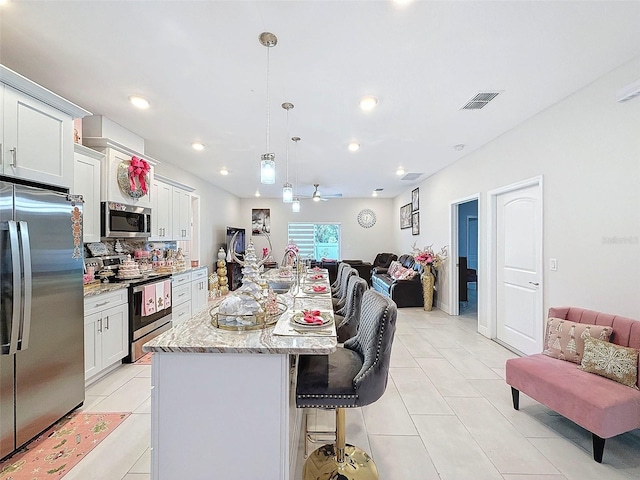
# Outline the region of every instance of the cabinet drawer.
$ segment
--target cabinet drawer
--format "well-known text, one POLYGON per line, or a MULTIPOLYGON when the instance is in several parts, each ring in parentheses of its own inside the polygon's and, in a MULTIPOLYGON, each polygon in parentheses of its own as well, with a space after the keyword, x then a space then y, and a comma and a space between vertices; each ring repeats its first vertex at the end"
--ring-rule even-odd
POLYGON ((110 308, 128 302, 127 288, 123 288, 112 292, 109 292, 98 295, 86 297, 84 300, 84 311, 85 315, 110 308))
POLYGON ((191 298, 191 283, 186 284, 172 287, 172 309, 174 309, 178 306, 186 302, 190 302, 191 298))
POLYGON ((176 307, 172 305, 172 321, 173 327, 188 319, 191 317, 191 302, 186 302, 176 307))
POLYGON ((186 274, 173 275, 172 278, 172 283, 174 287, 188 283, 191 281, 191 273, 184 273, 186 274))
POLYGON ((208 275, 208 270, 205 266, 205 268, 198 269, 196 270, 192 270, 191 275, 191 280, 194 281, 202 278, 206 278, 208 275))

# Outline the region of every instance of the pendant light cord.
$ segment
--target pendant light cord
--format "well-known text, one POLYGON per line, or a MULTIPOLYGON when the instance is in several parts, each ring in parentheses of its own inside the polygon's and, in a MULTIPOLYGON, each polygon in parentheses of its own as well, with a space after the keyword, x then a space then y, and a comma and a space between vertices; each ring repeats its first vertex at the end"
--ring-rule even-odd
POLYGON ((269 67, 270 65, 269 58, 269 53, 270 47, 267 46, 266 51, 267 49, 267 67, 266 71, 267 81, 267 103, 266 107, 267 115, 266 141, 266 153, 270 153, 269 130, 270 132, 270 99, 269 76, 270 71, 269 67))

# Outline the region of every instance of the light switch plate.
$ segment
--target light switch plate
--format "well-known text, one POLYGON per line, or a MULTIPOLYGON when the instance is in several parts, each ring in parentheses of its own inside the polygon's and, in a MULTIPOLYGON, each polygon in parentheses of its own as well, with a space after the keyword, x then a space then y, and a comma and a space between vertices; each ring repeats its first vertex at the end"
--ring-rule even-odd
POLYGON ((553 258, 551 258, 550 261, 550 270, 553 271, 557 271, 557 259, 553 258))

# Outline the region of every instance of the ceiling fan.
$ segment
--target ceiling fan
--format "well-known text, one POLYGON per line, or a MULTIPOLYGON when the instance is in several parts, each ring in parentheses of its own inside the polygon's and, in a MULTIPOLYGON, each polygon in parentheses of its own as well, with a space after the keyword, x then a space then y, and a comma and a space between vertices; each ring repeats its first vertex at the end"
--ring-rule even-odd
POLYGON ((316 183, 312 185, 314 185, 315 189, 312 195, 310 196, 301 196, 301 198, 309 198, 315 201, 328 201, 330 197, 331 198, 341 198, 342 194, 341 193, 335 194, 325 194, 327 195, 322 194, 319 190, 319 185, 320 184, 316 183))

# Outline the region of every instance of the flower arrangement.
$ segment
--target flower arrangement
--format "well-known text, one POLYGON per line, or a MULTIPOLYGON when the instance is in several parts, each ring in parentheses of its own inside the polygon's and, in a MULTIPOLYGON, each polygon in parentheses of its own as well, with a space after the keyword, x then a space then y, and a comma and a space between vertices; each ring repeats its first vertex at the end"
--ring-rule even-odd
POLYGON ((438 268, 447 257, 448 256, 447 245, 441 248, 440 252, 435 253, 431 245, 428 246, 421 249, 417 247, 415 242, 412 247, 412 251, 415 261, 424 267, 429 266, 436 268, 438 268))
POLYGON ((298 253, 298 250, 299 252, 297 245, 291 239, 285 248, 285 252, 291 252, 298 253))

